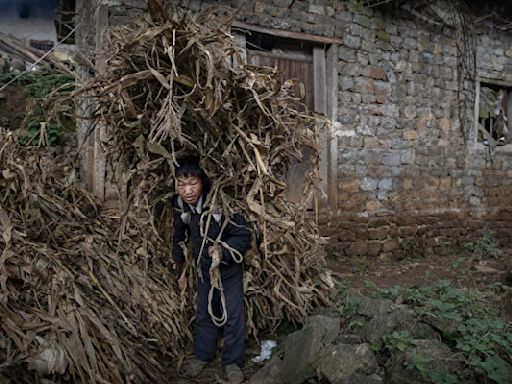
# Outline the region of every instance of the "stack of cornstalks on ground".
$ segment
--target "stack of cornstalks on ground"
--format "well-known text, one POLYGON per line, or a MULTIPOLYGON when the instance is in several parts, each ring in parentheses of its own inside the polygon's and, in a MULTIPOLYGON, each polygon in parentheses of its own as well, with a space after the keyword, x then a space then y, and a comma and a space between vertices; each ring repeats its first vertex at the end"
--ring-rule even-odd
POLYGON ((191 262, 180 279, 172 268, 171 243, 172 227, 170 199, 174 189, 174 167, 181 157, 195 154, 213 183, 206 204, 228 216, 238 212, 245 216, 253 234, 253 244, 245 259, 246 304, 249 335, 256 337, 263 330, 273 330, 281 320, 301 321, 315 306, 327 303, 332 281, 323 268, 324 258, 316 222, 307 213, 317 185, 317 119, 307 112, 292 90, 297 88, 293 81, 283 82, 278 70, 232 64, 240 59, 228 30, 212 12, 193 16, 177 10, 166 12, 153 5, 153 21, 143 21, 111 30, 106 37, 107 69, 75 90, 70 98, 88 97, 95 107, 94 118, 105 131, 104 140, 109 166, 108 176, 118 188, 118 214, 107 215, 90 195, 76 187, 72 152, 57 156, 51 148, 20 148, 13 134, 2 133, 0 139, 0 269, 0 379, 31 383, 37 375, 56 382, 73 381, 106 383, 135 382, 165 382, 176 365, 189 349, 192 334, 194 285, 197 277, 191 262), (312 153, 301 202, 288 201, 285 181, 289 166, 302 158, 304 150, 312 153))

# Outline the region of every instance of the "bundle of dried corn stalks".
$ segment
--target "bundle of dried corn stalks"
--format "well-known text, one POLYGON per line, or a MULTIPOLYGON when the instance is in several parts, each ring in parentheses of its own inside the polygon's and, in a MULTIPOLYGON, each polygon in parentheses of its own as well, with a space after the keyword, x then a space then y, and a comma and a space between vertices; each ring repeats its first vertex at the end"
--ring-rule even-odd
POLYGON ((228 216, 240 211, 247 219, 253 232, 253 246, 246 256, 245 285, 249 332, 256 337, 259 330, 273 328, 284 318, 298 322, 317 305, 328 303, 328 291, 334 286, 329 274, 323 270, 324 257, 316 222, 306 214, 317 184, 317 158, 318 124, 291 91, 297 85, 292 81, 283 82, 280 73, 274 69, 232 65, 232 59, 240 60, 232 38, 211 12, 193 16, 177 10, 166 12, 151 0, 152 20, 114 29, 107 35, 108 69, 89 81, 71 97, 88 97, 96 104, 95 118, 106 130, 105 145, 113 178, 118 185, 121 214, 113 217, 100 212, 92 198, 74 186, 72 156, 54 159, 48 150, 28 150, 18 147, 11 134, 0 139, 0 232, 4 233, 0 241, 0 362, 0 373, 29 381, 34 374, 52 374, 55 380, 77 379, 86 382, 161 382, 169 378, 167 368, 181 358, 191 337, 190 329, 196 272, 190 266, 179 279, 169 266, 172 228, 170 199, 174 189, 174 167, 182 155, 196 154, 213 184, 206 205, 228 216), (291 203, 286 197, 286 178, 289 165, 300 159, 305 148, 312 154, 301 203, 291 203), (35 371, 26 372, 26 362, 35 371))
POLYGON ((184 350, 191 337, 188 321, 175 286, 175 279, 163 261, 163 244, 139 229, 149 224, 142 219, 126 219, 123 226, 122 241, 118 241, 120 222, 119 218, 100 215, 97 205, 88 194, 74 186, 73 153, 57 155, 55 150, 20 147, 12 133, 0 133, 0 242, 0 382, 35 383, 35 376, 45 376, 60 382, 74 381, 94 383, 159 382, 168 374, 165 364, 184 350))
POLYGON ((227 215, 240 211, 252 225, 257 245, 248 257, 246 275, 250 328, 254 332, 286 316, 295 320, 302 318, 313 305, 323 301, 325 285, 321 280, 319 271, 323 258, 316 224, 307 218, 307 206, 313 197, 318 178, 318 145, 317 119, 305 111, 298 98, 293 95, 294 81, 283 82, 281 74, 275 69, 233 65, 232 61, 239 61, 234 41, 218 17, 209 12, 194 16, 177 10, 166 12, 153 3, 153 20, 111 30, 107 38, 108 64, 106 73, 94 78, 76 93, 92 94, 97 107, 95 116, 107 129, 105 144, 125 209, 145 213, 153 223, 146 230, 160 232, 166 242, 170 240, 169 197, 173 194, 174 168, 181 155, 194 154, 200 157, 201 165, 213 182, 206 205, 227 215), (289 165, 301 158, 306 148, 311 154, 302 201, 294 204, 286 199, 286 177, 289 165))

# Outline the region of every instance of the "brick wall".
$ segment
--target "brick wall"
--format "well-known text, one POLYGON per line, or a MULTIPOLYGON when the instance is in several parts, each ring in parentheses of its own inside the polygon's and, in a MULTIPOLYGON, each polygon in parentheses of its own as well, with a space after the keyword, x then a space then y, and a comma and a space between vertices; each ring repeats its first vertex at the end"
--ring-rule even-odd
MULTIPOLYGON (((437 16, 446 22, 431 23, 402 9, 353 9, 349 2, 334 0, 258 0, 244 2, 237 14, 239 21, 264 27, 338 38, 344 42, 338 46, 337 83, 338 98, 336 134, 338 145, 338 209, 322 213, 322 233, 331 237, 330 252, 377 257, 402 257, 412 253, 448 252, 452 246, 477 237, 481 228, 491 229, 502 243, 512 244, 512 152, 508 146, 497 148, 491 156, 487 148, 476 142, 472 127, 475 84, 473 80, 461 83, 463 92, 459 94, 457 35, 456 30, 444 24, 450 24, 449 11, 437 16), (461 126, 458 107, 462 97, 465 101, 462 113, 465 123, 461 126)), ((487 33, 477 36, 477 74, 489 80, 512 81, 512 34, 496 29, 490 21, 481 28, 487 33)), ((121 24, 146 11, 145 0, 119 0, 120 5, 111 7, 111 24, 121 24)), ((195 10, 218 2, 183 0, 181 6, 195 10)), ((239 3, 235 1, 224 1, 223 5, 234 7, 239 3)), ((440 0, 438 9, 447 9, 448 5, 440 0)))

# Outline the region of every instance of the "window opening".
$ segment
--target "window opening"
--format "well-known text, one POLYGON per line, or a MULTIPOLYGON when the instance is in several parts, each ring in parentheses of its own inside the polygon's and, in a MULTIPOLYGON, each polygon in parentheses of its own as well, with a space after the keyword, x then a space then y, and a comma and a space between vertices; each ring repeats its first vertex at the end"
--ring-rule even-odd
POLYGON ((508 104, 512 103, 512 88, 488 83, 480 83, 478 125, 478 141, 486 146, 493 145, 502 146, 510 143, 510 130, 512 106, 508 104))
POLYGON ((49 40, 30 40, 30 42, 29 43, 31 47, 41 51, 48 51, 52 49, 54 45, 53 41, 49 40))

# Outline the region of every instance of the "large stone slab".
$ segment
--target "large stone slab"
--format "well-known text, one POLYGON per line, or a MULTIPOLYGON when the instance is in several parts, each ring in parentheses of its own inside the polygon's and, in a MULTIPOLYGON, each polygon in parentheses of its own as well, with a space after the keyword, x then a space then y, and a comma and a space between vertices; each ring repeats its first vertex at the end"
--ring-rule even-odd
POLYGON ((391 300, 387 299, 383 299, 371 298, 360 295, 352 295, 347 299, 357 304, 357 313, 365 316, 372 317, 391 312, 393 304, 391 300))
POLYGON ((415 311, 411 308, 405 305, 399 305, 394 308, 392 312, 388 313, 384 313, 376 316, 366 323, 358 333, 371 344, 379 345, 383 345, 383 337, 390 334, 394 331, 407 331, 414 339, 427 339, 437 337, 437 332, 427 324, 420 321, 415 311))
POLYGON ((380 384, 384 383, 383 378, 377 374, 368 375, 364 375, 356 374, 344 381, 344 384, 380 384))
POLYGON ((283 375, 283 368, 282 370, 283 361, 280 356, 274 356, 273 358, 254 374, 246 383, 249 384, 281 384, 284 382, 283 375))
POLYGON ((452 319, 447 319, 432 313, 425 311, 425 313, 422 317, 422 321, 436 329, 440 332, 443 336, 448 338, 456 334, 460 325, 460 321, 456 321, 452 319))
POLYGON ((328 316, 322 315, 315 315, 309 317, 306 321, 304 327, 313 327, 318 328, 322 335, 321 342, 324 344, 329 344, 333 342, 339 334, 340 328, 340 319, 335 317, 328 316))
POLYGON ((344 344, 338 344, 327 348, 319 363, 319 368, 322 375, 327 378, 331 384, 341 384, 363 382, 363 380, 371 380, 365 376, 371 375, 377 371, 378 367, 378 363, 375 355, 371 349, 369 344, 360 344, 356 345, 344 344))
POLYGON ((360 336, 359 335, 351 334, 341 334, 339 335, 338 335, 334 342, 336 344, 348 344, 353 345, 362 344, 363 342, 360 336))
POLYGON ((282 365, 282 372, 284 383, 295 384, 301 384, 314 374, 323 347, 332 343, 339 333, 339 319, 319 315, 308 318, 303 329, 288 335, 284 349, 284 357, 282 365))
POLYGON ((416 320, 416 315, 414 311, 406 306, 402 305, 396 308, 390 313, 383 313, 376 316, 366 323, 360 332, 362 337, 372 344, 381 345, 383 344, 383 337, 393 332, 394 330, 412 328, 416 320))

